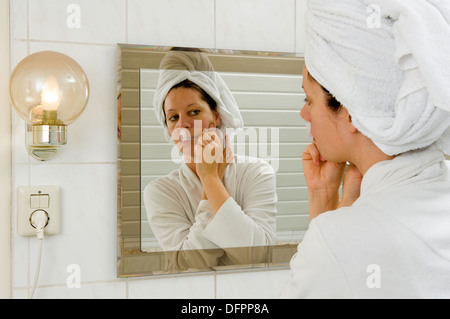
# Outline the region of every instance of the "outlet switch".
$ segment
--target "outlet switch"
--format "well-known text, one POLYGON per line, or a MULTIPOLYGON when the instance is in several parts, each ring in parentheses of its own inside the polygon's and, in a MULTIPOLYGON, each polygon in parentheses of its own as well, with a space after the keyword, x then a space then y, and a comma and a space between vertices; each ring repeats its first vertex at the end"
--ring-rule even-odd
POLYGON ((60 188, 57 186, 33 186, 27 187, 23 186, 18 188, 18 217, 17 224, 18 234, 21 236, 36 236, 36 229, 31 225, 30 218, 34 211, 41 210, 47 213, 49 219, 47 225, 44 230, 44 235, 57 235, 60 231, 60 188))

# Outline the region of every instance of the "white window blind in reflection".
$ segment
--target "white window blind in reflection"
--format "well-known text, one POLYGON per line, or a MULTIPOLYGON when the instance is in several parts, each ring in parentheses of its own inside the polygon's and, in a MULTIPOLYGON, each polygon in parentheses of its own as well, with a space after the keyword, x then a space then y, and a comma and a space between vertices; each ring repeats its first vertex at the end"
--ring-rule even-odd
MULTIPOLYGON (((307 192, 301 161, 302 152, 311 141, 306 130, 305 123, 299 114, 305 97, 302 87, 302 76, 263 74, 220 73, 238 103, 245 125, 244 131, 249 128, 258 133, 257 155, 272 164, 276 171, 278 203, 277 226, 277 243, 289 243, 301 239, 309 224, 307 192), (266 145, 260 139, 259 130, 266 130, 268 139, 266 145), (272 130, 278 131, 278 138, 271 139, 272 130), (274 157, 275 152, 273 148, 278 148, 278 155, 274 157), (264 147, 263 157, 258 153, 264 147)), ((153 97, 157 82, 159 70, 141 70, 140 78, 141 84, 141 191, 153 180, 166 175, 173 170, 178 168, 179 164, 172 162, 171 155, 173 145, 167 142, 164 136, 163 130, 156 118, 153 106, 153 97)), ((153 251, 158 246, 147 220, 146 212, 141 199, 141 226, 142 246, 144 250, 153 251)), ((243 145, 236 137, 233 142, 235 154, 255 156, 254 149, 249 141, 254 139, 247 138, 247 142, 243 145), (244 154, 237 150, 244 150, 244 154)))

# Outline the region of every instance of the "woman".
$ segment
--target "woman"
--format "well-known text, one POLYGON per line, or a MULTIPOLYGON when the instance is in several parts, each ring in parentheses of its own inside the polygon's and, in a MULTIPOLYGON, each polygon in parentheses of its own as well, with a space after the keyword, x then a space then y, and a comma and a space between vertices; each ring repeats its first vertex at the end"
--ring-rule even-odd
POLYGON ((154 181, 147 186, 144 192, 144 197, 148 218, 152 229, 167 257, 167 270, 180 270, 192 268, 202 268, 216 266, 268 262, 270 257, 268 247, 275 241, 276 191, 275 174, 268 163, 258 159, 249 160, 232 154, 229 136, 225 136, 227 129, 242 127, 242 119, 231 93, 221 78, 212 68, 204 53, 182 52, 169 52, 160 65, 162 69, 155 94, 154 102, 156 114, 164 128, 168 138, 174 142, 183 155, 184 160, 180 167, 167 176, 154 181))
POLYGON ((291 263, 291 275, 282 296, 288 298, 450 298, 450 166, 442 151, 450 153, 449 47, 447 43, 450 36, 450 6, 430 0, 390 1, 332 0, 309 0, 306 16, 307 28, 306 65, 303 76, 303 85, 307 101, 300 114, 311 126, 312 144, 303 152, 303 165, 309 193, 311 224, 291 263), (379 27, 369 27, 368 20, 373 18, 374 7, 379 15, 379 27), (338 189, 344 179, 342 200, 338 189), (346 162, 351 163, 345 174, 346 162))

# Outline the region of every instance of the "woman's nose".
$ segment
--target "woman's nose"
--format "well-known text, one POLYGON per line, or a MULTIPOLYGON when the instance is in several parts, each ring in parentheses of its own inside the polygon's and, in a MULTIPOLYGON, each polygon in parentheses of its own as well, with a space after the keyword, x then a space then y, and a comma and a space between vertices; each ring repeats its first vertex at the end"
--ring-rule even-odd
POLYGON ((309 123, 311 119, 310 118, 309 108, 308 103, 305 103, 305 104, 301 110, 300 115, 305 121, 309 121, 309 123))
POLYGON ((192 120, 187 116, 180 116, 176 126, 178 128, 190 128, 192 125, 192 120))

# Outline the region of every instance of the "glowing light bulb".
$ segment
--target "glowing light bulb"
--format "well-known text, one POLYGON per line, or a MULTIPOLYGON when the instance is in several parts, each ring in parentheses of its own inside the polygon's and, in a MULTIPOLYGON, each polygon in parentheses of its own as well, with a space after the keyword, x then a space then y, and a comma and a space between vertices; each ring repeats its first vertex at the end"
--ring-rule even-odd
POLYGON ((27 151, 34 157, 41 160, 49 159, 56 154, 60 146, 66 144, 67 139, 66 126, 80 116, 87 104, 89 96, 89 84, 86 76, 79 64, 69 57, 57 52, 45 51, 30 55, 19 63, 14 70, 10 79, 10 95, 12 103, 19 115, 29 124, 27 130, 27 151))
POLYGON ((56 111, 60 105, 61 99, 61 97, 59 87, 55 77, 51 76, 46 82, 45 88, 43 90, 41 96, 41 100, 44 110, 51 110, 56 111))
POLYGON ((41 95, 41 104, 35 108, 41 114, 39 118, 41 125, 63 125, 63 122, 58 119, 58 109, 61 103, 61 96, 59 87, 55 77, 51 75, 47 80, 44 88, 41 95))

